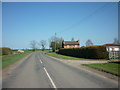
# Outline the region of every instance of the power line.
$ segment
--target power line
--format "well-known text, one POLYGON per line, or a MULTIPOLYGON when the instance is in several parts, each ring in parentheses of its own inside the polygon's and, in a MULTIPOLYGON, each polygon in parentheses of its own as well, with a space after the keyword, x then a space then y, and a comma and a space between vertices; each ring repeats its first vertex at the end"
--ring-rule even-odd
POLYGON ((67 28, 63 30, 57 32, 57 34, 60 33, 71 30, 73 28, 78 25, 79 25, 83 22, 89 19, 89 17, 92 17, 93 16, 104 8, 109 4, 107 3, 105 4, 101 7, 97 9, 90 14, 83 18, 81 20, 67 28))

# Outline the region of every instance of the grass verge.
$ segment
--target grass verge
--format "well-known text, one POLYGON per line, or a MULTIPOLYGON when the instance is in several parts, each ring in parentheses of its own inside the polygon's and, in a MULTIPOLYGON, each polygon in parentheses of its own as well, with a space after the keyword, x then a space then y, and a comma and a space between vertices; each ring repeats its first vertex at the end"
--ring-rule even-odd
MULTIPOLYGON (((97 59, 90 59, 80 58, 68 56, 55 53, 51 52, 49 53, 45 53, 48 55, 58 58, 63 59, 76 60, 99 60, 97 59)), ((102 58, 101 60, 103 60, 102 58)))
POLYGON ((98 70, 102 71, 113 74, 114 75, 120 76, 120 73, 118 72, 119 70, 119 63, 102 63, 100 64, 83 64, 83 65, 94 68, 98 70))
POLYGON ((27 55, 33 52, 34 51, 24 51, 26 52, 22 54, 8 55, 2 56, 2 68, 1 66, 2 69, 8 66, 21 59, 27 55))

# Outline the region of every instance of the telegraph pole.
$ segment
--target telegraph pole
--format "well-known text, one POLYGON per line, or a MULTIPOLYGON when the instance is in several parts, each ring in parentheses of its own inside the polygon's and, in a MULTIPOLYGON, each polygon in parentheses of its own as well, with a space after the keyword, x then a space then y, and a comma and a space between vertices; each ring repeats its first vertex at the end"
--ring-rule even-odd
POLYGON ((55 52, 56 50, 56 32, 55 34, 55 52))

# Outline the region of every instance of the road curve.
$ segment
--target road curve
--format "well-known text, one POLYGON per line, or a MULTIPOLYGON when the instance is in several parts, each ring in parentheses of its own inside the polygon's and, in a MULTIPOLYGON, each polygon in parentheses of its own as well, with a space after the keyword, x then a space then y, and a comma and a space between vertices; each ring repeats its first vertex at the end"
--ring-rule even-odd
POLYGON ((81 69, 76 68, 61 62, 55 59, 49 57, 42 52, 37 52, 35 53, 34 53, 27 58, 21 63, 16 66, 7 77, 3 79, 2 86, 4 88, 118 88, 118 82, 101 76, 94 74, 96 73, 91 73, 87 71, 85 71, 81 69))

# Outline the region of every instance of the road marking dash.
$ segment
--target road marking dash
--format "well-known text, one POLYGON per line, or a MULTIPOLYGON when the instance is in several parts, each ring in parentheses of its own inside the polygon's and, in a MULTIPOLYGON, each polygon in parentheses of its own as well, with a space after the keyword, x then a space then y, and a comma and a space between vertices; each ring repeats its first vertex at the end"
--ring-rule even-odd
POLYGON ((41 63, 42 63, 41 59, 40 62, 41 63))
POLYGON ((49 74, 45 67, 44 68, 44 69, 49 79, 53 86, 54 89, 55 87, 55 90, 57 90, 57 88, 49 74))

